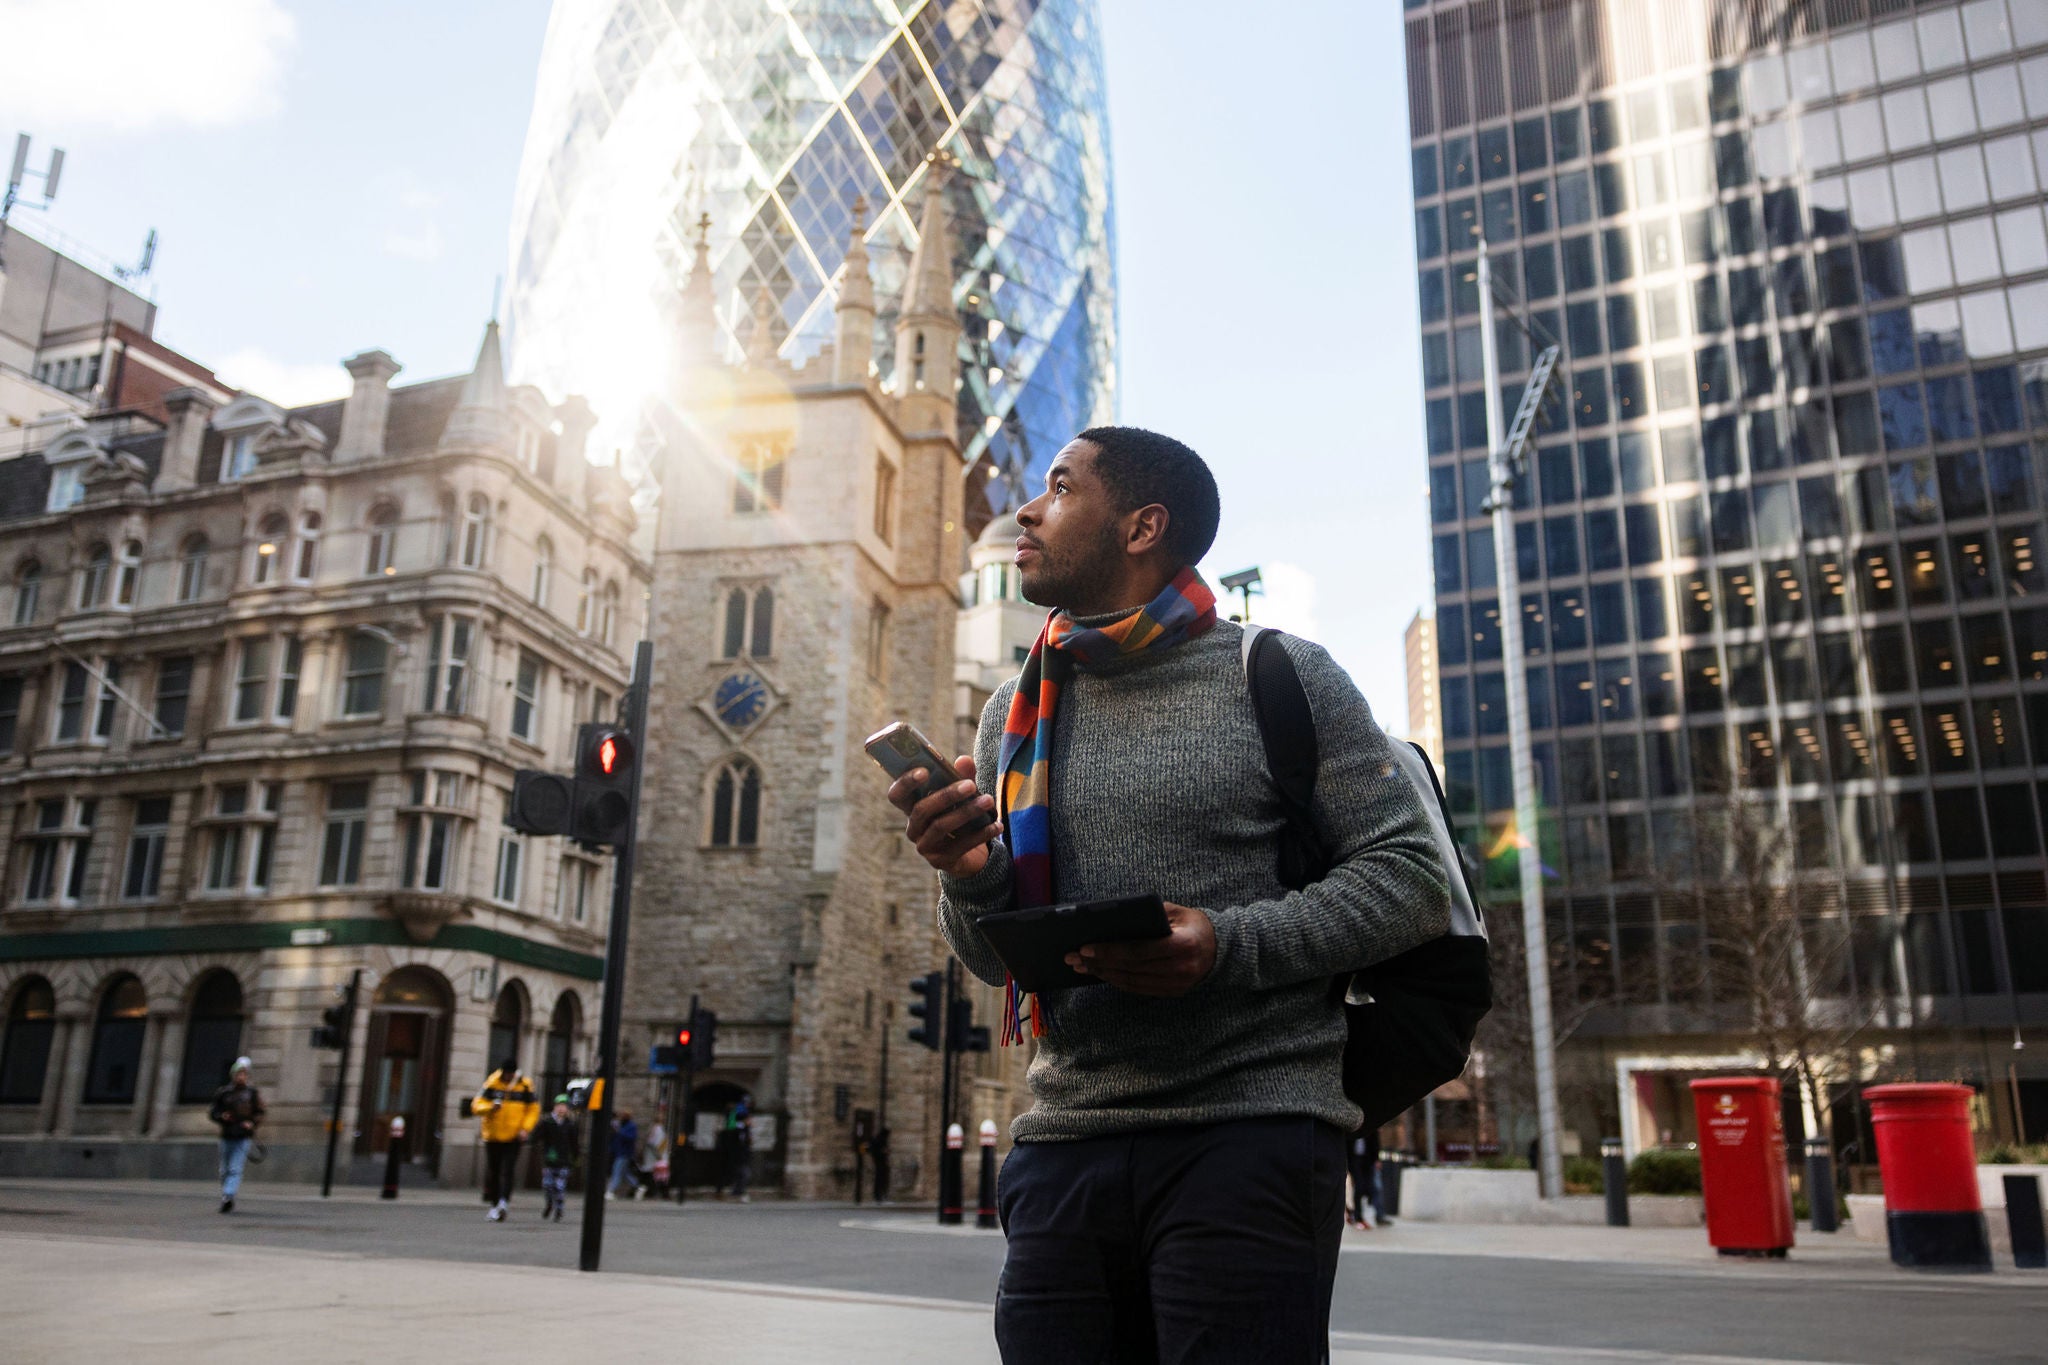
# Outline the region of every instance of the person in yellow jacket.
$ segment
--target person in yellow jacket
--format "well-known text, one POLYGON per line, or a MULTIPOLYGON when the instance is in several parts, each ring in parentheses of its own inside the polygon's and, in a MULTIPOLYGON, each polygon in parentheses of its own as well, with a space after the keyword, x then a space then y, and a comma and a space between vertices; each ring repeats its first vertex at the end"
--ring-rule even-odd
POLYGON ((532 1081, 520 1073, 515 1058, 507 1058, 488 1078, 480 1094, 472 1101, 471 1112, 479 1117, 486 1158, 484 1199, 493 1205, 487 1217, 489 1221, 505 1221, 516 1178, 517 1161, 523 1141, 539 1122, 541 1111, 532 1081))

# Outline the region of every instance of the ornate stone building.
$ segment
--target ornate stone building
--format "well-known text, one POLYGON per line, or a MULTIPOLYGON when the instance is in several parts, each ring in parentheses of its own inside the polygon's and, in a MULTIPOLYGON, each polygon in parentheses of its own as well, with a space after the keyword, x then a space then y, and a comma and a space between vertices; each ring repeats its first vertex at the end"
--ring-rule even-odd
POLYGON ((501 827, 513 769, 567 766, 576 723, 614 713, 643 624, 648 576, 624 482, 583 458, 589 408, 504 384, 494 322, 470 374, 392 389, 399 365, 379 350, 346 361, 354 389, 345 401, 285 410, 246 392, 223 405, 190 387, 164 397, 165 422, 107 410, 66 422, 40 447, 0 465, 0 1173, 200 1176, 215 1160, 204 1106, 234 1056, 246 1052, 269 1102, 267 1177, 317 1175, 332 1087, 341 1084, 347 1156, 379 1169, 391 1118, 407 1117, 414 1167, 447 1182, 472 1178, 476 1130, 455 1108, 507 1050, 551 1086, 586 1063, 597 1007, 609 863, 501 827), (309 1034, 355 971, 365 975, 346 1076, 309 1034))

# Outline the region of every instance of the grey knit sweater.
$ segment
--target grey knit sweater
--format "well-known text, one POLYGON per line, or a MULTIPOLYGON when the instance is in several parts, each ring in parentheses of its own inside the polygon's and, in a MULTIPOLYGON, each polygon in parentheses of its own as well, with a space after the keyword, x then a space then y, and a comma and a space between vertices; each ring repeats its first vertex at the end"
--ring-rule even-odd
MULTIPOLYGON (((1016 1141, 1068 1140, 1160 1126, 1279 1114, 1314 1115, 1350 1132, 1363 1117, 1342 1093, 1340 1064, 1347 1028, 1329 989, 1333 976, 1388 958, 1444 932, 1449 924, 1445 874, 1415 790, 1396 766, 1387 740, 1349 676, 1317 645, 1285 636, 1315 716, 1321 759, 1313 815, 1335 865, 1323 882, 1289 893, 1276 878, 1276 840, 1286 821, 1267 767, 1240 660, 1241 628, 1225 621, 1194 641, 1078 671, 1056 709, 1050 809, 1055 893, 1062 902, 1147 893, 1206 911, 1215 926, 1218 954, 1211 976, 1179 999, 1145 998, 1102 983, 1048 994, 1048 1029, 1027 1072, 1036 1103, 1012 1125, 1016 1141)), ((986 982, 1003 983, 1004 967, 975 926, 977 916, 1012 906, 1009 854, 999 840, 984 870, 967 879, 940 878, 939 925, 965 966, 986 982)), ((992 793, 1014 680, 998 689, 983 713, 976 746, 977 784, 992 793)))

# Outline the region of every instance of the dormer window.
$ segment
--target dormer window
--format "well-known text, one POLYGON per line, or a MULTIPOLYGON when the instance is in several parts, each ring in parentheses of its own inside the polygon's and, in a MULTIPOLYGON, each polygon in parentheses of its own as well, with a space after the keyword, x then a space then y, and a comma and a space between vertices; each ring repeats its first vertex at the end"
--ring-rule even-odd
POLYGON ((133 607, 138 600, 141 557, 141 546, 139 542, 131 540, 124 543, 120 551, 115 591, 115 604, 124 607, 133 607))
POLYGON ((490 524, 490 507, 488 497, 482 493, 472 493, 468 499, 463 523, 460 565, 465 568, 480 569, 484 567, 487 553, 490 524))
POLYGON ((52 511, 66 510, 82 501, 84 493, 83 474, 85 465, 81 462, 52 468, 47 510, 52 511))
POLYGON ((257 464, 255 453, 255 435, 249 431, 230 435, 224 440, 220 470, 220 482, 225 483, 241 480, 255 471, 257 464))
POLYGON ((311 582, 316 575, 322 519, 318 512, 310 511, 301 512, 292 575, 293 581, 302 584, 311 582))
POLYGON ((77 605, 80 610, 89 610, 105 604, 112 559, 110 548, 103 542, 92 547, 80 578, 77 605))
POLYGON ((279 562, 287 552, 286 540, 290 523, 282 512, 272 512, 264 517, 260 524, 251 575, 252 584, 260 586, 277 583, 283 575, 279 562))

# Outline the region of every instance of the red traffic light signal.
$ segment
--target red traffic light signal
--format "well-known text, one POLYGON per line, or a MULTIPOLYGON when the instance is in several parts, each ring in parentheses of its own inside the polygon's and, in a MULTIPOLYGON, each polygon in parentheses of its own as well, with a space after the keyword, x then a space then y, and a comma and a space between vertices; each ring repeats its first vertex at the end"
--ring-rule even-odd
POLYGON ((677 1033, 677 1043, 680 1047, 687 1048, 692 1044, 693 1031, 689 1026, 680 1027, 677 1033))
POLYGON ((596 756, 597 762, 601 772, 609 777, 621 761, 621 746, 620 737, 616 735, 606 735, 599 743, 596 756))
POLYGON ((579 727, 578 761, 577 776, 585 779, 617 781, 628 777, 636 754, 631 736, 623 730, 604 724, 587 724, 579 727))

